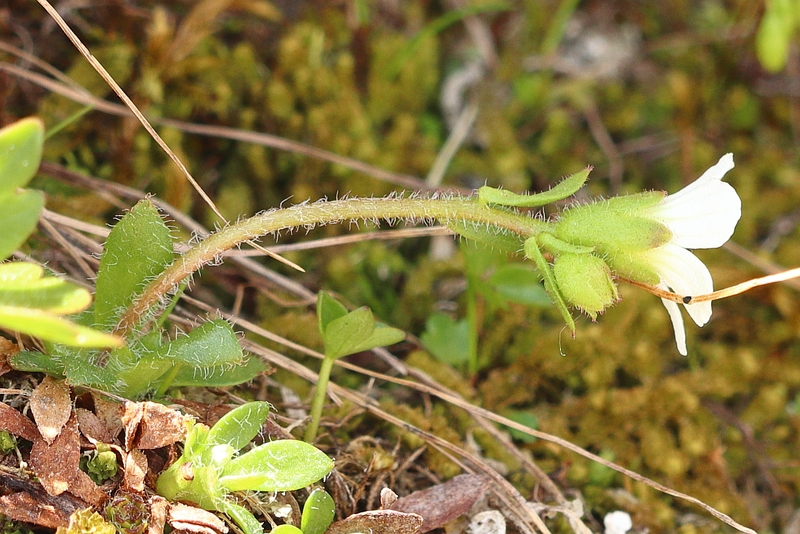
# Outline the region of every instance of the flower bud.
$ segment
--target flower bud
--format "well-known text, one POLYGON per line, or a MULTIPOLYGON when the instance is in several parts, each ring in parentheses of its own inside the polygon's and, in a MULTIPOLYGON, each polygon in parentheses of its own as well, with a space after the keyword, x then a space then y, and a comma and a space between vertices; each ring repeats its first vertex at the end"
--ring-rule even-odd
POLYGON ((593 319, 607 307, 619 299, 617 287, 613 280, 608 265, 600 258, 593 254, 581 254, 563 253, 556 258, 553 269, 554 276, 559 290, 566 302, 585 312, 593 319))

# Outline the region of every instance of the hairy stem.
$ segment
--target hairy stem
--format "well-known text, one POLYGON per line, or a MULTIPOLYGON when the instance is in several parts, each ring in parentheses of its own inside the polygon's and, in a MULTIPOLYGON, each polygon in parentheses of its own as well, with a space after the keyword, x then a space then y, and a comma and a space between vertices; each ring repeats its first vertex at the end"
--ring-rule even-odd
POLYGON ((127 336, 147 312, 171 290, 204 265, 228 250, 244 242, 272 233, 298 228, 310 229, 316 226, 347 221, 354 222, 404 221, 409 223, 426 222, 439 222, 446 225, 456 223, 490 227, 517 234, 525 238, 537 235, 547 228, 548 223, 522 214, 490 208, 472 199, 454 198, 407 198, 387 197, 383 198, 356 198, 300 204, 289 207, 267 211, 222 229, 197 244, 180 257, 147 286, 140 296, 133 302, 121 319, 114 333, 123 337, 127 336))

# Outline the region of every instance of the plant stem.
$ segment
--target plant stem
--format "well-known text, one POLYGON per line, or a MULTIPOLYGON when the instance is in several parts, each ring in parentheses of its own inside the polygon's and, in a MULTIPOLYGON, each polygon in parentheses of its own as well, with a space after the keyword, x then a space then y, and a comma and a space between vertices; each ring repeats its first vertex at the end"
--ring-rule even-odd
POLYGON ((476 286, 477 282, 474 277, 468 274, 467 279, 466 304, 466 316, 468 323, 468 359, 467 363, 469 376, 474 377, 477 373, 479 368, 478 355, 478 348, 479 326, 477 306, 477 293, 476 286))
POLYGON ((499 232, 511 232, 525 238, 537 235, 548 228, 548 223, 517 212, 494 209, 479 203, 475 199, 453 198, 402 198, 391 196, 383 198, 356 198, 300 204, 289 207, 267 211, 222 229, 197 244, 180 257, 151 282, 125 312, 115 330, 115 334, 124 337, 141 321, 142 317, 170 291, 196 271, 228 250, 244 242, 268 234, 296 228, 305 228, 309 230, 316 226, 344 222, 373 222, 377 224, 381 220, 391 222, 404 221, 408 223, 429 223, 437 221, 443 224, 471 224, 476 226, 494 228, 499 232))
POLYGON ((322 412, 327 394, 327 387, 335 358, 325 357, 320 368, 318 381, 316 385, 315 392, 312 402, 310 416, 311 419, 304 436, 304 440, 308 443, 313 443, 316 437, 322 412))

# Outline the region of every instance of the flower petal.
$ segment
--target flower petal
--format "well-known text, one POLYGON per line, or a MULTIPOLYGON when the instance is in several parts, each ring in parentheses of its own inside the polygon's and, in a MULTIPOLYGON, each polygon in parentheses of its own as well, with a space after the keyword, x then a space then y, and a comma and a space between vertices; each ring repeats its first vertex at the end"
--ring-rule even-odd
POLYGON ((653 216, 668 227, 673 234, 671 242, 685 248, 715 248, 721 246, 730 238, 741 215, 741 200, 731 185, 721 181, 727 171, 734 167, 732 154, 726 154, 697 180, 673 195, 669 195, 653 209, 653 216))
POLYGON ((679 353, 685 357, 688 353, 686 343, 686 336, 684 324, 680 309, 677 303, 661 298, 661 300, 665 307, 671 320, 673 327, 676 342, 679 353))
MULTIPOLYGON (((713 292, 713 280, 707 267, 693 254, 687 250, 674 244, 669 243, 661 247, 647 252, 648 259, 663 283, 674 292, 684 296, 694 296, 713 292)), ((708 322, 712 314, 711 301, 686 305, 685 306, 689 314, 698 326, 702 326, 708 322)))

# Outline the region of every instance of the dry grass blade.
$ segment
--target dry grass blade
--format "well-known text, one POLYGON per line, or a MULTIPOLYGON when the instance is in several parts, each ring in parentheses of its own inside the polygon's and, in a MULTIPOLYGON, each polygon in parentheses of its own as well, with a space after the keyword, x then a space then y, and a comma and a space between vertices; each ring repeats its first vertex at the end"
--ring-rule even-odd
POLYGON ((623 277, 618 278, 647 291, 663 299, 678 303, 687 304, 705 302, 717 300, 741 294, 757 287, 792 280, 800 277, 800 267, 773 274, 749 280, 739 284, 707 294, 699 295, 682 295, 631 279, 623 277))
MULTIPOLYGON (((340 165, 365 174, 379 180, 405 188, 425 190, 429 188, 423 180, 411 175, 392 172, 358 160, 305 144, 269 134, 227 127, 202 125, 171 119, 153 119, 151 123, 171 127, 186 133, 246 142, 299 154, 340 165)), ((118 116, 131 116, 131 112, 123 106, 111 103, 89 94, 84 90, 74 89, 74 82, 70 84, 63 83, 8 63, 2 62, 0 68, 8 73, 36 84, 75 102, 93 106, 99 111, 118 116)))
MULTIPOLYGON (((91 53, 69 26, 47 0, 38 0, 40 4, 55 21, 82 55, 114 91, 149 134, 164 151, 180 170, 203 200, 221 220, 228 222, 211 199, 197 182, 183 163, 155 130, 147 119, 103 66, 91 53)), ((303 273, 303 268, 296 264, 253 243, 249 244, 259 249, 267 255, 303 273)))
POLYGON ((225 220, 214 203, 202 189, 182 162, 155 130, 147 119, 103 66, 93 55, 50 3, 46 0, 38 0, 39 4, 44 8, 82 55, 114 91, 125 104, 130 111, 139 121, 149 134, 182 172, 202 198, 221 219, 225 220))

